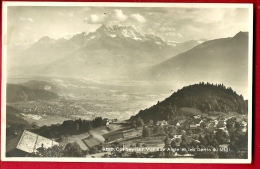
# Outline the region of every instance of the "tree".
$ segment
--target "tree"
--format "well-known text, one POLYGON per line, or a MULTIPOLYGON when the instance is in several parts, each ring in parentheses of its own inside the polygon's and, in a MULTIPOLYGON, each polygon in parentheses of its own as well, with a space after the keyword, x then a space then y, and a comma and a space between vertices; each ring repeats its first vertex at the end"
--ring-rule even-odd
POLYGON ((38 126, 36 122, 34 122, 31 124, 32 128, 37 128, 38 126))
POLYGON ((166 148, 170 148, 171 146, 171 140, 168 135, 167 135, 164 141, 165 145, 164 147, 166 148))
POLYGON ((110 158, 109 154, 105 154, 102 158, 110 158))
POLYGON ((148 127, 144 127, 143 130, 143 135, 142 133, 143 137, 150 137, 150 129, 148 127))
POLYGON ((79 146, 78 143, 74 142, 75 143, 68 143, 65 147, 64 152, 64 156, 67 157, 84 157, 85 155, 84 153, 79 146))
POLYGON ((137 127, 136 120, 133 120, 132 126, 135 128, 137 127))
POLYGON ((212 146, 217 148, 219 145, 218 141, 214 138, 211 143, 212 146))
POLYGON ((207 146, 208 144, 207 140, 203 137, 200 135, 199 138, 200 144, 204 146, 207 146))
POLYGON ((220 130, 217 130, 216 134, 216 138, 219 144, 223 144, 227 142, 229 139, 228 134, 227 136, 226 132, 223 132, 225 131, 218 129, 220 130))
POLYGON ((107 143, 111 140, 109 138, 105 138, 105 143, 107 143))
POLYGON ((173 139, 171 143, 171 147, 174 148, 178 147, 177 146, 175 139, 173 139))
POLYGON ((187 142, 187 138, 186 134, 182 134, 181 138, 183 142, 187 142))
POLYGON ((153 125, 153 123, 154 125, 153 120, 149 120, 149 125, 153 125))
POLYGON ((139 118, 136 123, 137 127, 143 127, 144 123, 142 119, 140 118, 139 118))
POLYGON ((87 122, 86 127, 87 132, 88 131, 92 130, 92 127, 90 122, 87 122))
POLYGON ((42 148, 43 147, 38 148, 38 152, 36 153, 32 153, 27 155, 27 156, 32 157, 84 157, 85 155, 84 151, 82 151, 77 143, 68 143, 65 147, 65 148, 62 146, 55 145, 52 147, 46 149, 42 148))
POLYGON ((96 146, 93 147, 89 149, 89 154, 95 154, 99 152, 98 147, 96 146))
POLYGON ((77 124, 76 122, 75 127, 77 132, 78 131, 80 127, 78 122, 77 124))
POLYGON ((47 149, 42 149, 40 148, 36 154, 30 154, 32 155, 38 157, 36 156, 41 157, 62 157, 66 156, 64 154, 64 147, 56 145, 54 145, 54 146, 47 149))
POLYGON ((181 148, 187 148, 188 147, 186 142, 184 141, 182 141, 180 145, 181 148))

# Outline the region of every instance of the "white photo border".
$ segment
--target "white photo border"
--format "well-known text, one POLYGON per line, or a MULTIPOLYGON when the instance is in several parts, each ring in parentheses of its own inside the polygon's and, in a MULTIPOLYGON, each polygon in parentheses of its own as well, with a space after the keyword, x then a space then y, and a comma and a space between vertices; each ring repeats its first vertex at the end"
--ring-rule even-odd
POLYGON ((2 78, 1 113, 1 160, 3 161, 44 162, 96 162, 119 163, 186 163, 207 163, 242 164, 246 164, 251 163, 252 157, 252 115, 253 111, 252 107, 253 79, 253 4, 249 4, 227 3, 229 4, 221 3, 127 3, 119 2, 121 3, 113 2, 2 2, 2 36, 2 78), (248 108, 248 134, 249 132, 248 141, 248 159, 195 159, 165 158, 156 159, 142 158, 59 158, 55 157, 51 158, 40 157, 42 158, 34 157, 5 157, 6 147, 6 95, 7 71, 7 47, 5 42, 7 37, 7 6, 49 6, 86 7, 152 7, 150 8, 157 7, 169 8, 178 7, 201 8, 247 8, 249 12, 248 18, 249 34, 248 67, 248 108))

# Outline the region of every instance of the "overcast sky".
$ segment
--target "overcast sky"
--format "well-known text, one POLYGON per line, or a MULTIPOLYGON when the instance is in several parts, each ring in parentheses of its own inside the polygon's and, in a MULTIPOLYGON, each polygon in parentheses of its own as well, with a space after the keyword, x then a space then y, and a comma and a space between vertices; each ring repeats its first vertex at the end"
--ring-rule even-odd
POLYGON ((103 24, 110 25, 118 24, 125 25, 132 25, 141 33, 147 33, 159 36, 165 40, 172 41, 177 41, 181 42, 194 39, 213 39, 233 36, 240 31, 248 31, 248 10, 244 8, 228 8, 224 9, 216 8, 207 9, 203 8, 155 8, 127 7, 120 8, 104 7, 8 7, 8 27, 15 28, 9 30, 14 30, 12 34, 12 41, 27 40, 37 40, 45 35, 55 39, 63 37, 69 37, 80 32, 86 32, 86 33, 94 31, 103 24))

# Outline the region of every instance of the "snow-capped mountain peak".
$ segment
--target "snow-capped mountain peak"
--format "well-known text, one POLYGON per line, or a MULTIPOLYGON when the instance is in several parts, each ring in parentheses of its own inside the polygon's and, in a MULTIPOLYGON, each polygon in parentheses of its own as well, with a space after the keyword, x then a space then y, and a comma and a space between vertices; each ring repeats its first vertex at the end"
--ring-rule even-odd
POLYGON ((102 25, 102 26, 98 28, 95 32, 92 32, 87 35, 87 39, 90 40, 94 38, 92 37, 98 37, 100 38, 104 36, 106 37, 117 38, 115 37, 125 38, 129 38, 138 41, 154 41, 154 43, 162 45, 163 44, 167 45, 166 44, 166 42, 162 39, 161 38, 154 35, 148 34, 144 34, 144 35, 140 33, 132 26, 124 26, 118 25, 108 26, 102 25))

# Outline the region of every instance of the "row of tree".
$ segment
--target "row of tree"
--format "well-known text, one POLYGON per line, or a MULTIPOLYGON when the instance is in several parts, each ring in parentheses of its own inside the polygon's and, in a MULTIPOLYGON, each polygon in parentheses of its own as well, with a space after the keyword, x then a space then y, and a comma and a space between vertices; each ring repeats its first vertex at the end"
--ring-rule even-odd
POLYGON ((61 138, 61 136, 72 135, 84 133, 89 131, 93 129, 94 128, 100 127, 103 125, 102 120, 103 122, 102 117, 97 117, 91 121, 79 119, 75 120, 67 120, 60 124, 48 126, 43 126, 39 128, 32 129, 31 131, 38 134, 48 138, 61 138))

